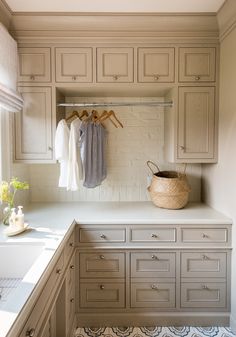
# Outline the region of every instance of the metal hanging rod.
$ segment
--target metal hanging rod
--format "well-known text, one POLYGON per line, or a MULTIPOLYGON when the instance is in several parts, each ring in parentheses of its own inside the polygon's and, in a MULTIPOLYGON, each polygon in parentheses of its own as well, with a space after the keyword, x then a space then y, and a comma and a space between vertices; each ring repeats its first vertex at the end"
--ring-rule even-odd
POLYGON ((128 106, 155 106, 168 107, 172 107, 173 105, 173 101, 160 102, 156 101, 149 101, 145 102, 111 102, 91 103, 58 103, 57 106, 60 107, 92 107, 109 107, 128 106))

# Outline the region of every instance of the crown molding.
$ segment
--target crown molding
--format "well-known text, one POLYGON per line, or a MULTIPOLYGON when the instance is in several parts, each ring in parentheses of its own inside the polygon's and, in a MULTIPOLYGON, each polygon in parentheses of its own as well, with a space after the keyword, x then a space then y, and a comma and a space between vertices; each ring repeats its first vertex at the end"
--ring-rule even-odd
POLYGON ((205 14, 182 14, 170 13, 166 14, 146 13, 116 13, 76 14, 62 13, 55 15, 48 13, 21 13, 19 14, 13 13, 10 30, 17 39, 24 38, 27 36, 40 38, 41 37, 97 37, 99 36, 104 37, 108 36, 123 37, 141 36, 172 37, 192 37, 200 36, 206 38, 207 36, 211 37, 218 38, 218 27, 216 15, 203 13, 205 14))
POLYGON ((232 30, 236 28, 236 1, 234 0, 226 0, 226 1, 223 5, 218 12, 217 17, 219 29, 220 36, 220 41, 222 41, 229 35, 232 30))
POLYGON ((8 30, 10 27, 10 25, 12 16, 12 12, 10 8, 4 0, 0 0, 0 21, 8 30))

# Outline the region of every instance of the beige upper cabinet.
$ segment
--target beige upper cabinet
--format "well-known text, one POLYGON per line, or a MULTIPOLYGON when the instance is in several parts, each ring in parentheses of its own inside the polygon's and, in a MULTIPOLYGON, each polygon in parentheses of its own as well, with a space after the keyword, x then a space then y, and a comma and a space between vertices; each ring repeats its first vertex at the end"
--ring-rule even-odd
POLYGON ((111 82, 109 83, 133 82, 134 78, 133 61, 133 48, 97 48, 97 82, 111 82))
POLYGON ((18 82, 30 82, 34 83, 41 82, 51 82, 51 63, 50 48, 38 48, 35 47, 31 48, 18 48, 19 60, 19 65, 18 82))
POLYGON ((92 63, 92 48, 56 48, 56 82, 76 82, 74 83, 83 82, 92 82, 92 74, 93 70, 92 63))
POLYGON ((175 57, 174 48, 138 48, 138 82, 157 82, 155 83, 174 82, 174 63, 175 57))
POLYGON ((196 47, 192 48, 179 48, 179 82, 215 82, 216 62, 216 52, 215 48, 199 48, 196 47))
POLYGON ((22 110, 16 114, 15 123, 15 161, 32 162, 47 162, 53 160, 52 137, 52 115, 51 88, 47 87, 19 87, 18 90, 21 94, 24 100, 24 105, 22 110))
POLYGON ((179 90, 179 101, 178 124, 178 131, 177 154, 177 158, 183 160, 183 162, 191 162, 191 160, 195 160, 195 162, 207 162, 214 161, 215 151, 215 106, 215 87, 181 87, 179 90))

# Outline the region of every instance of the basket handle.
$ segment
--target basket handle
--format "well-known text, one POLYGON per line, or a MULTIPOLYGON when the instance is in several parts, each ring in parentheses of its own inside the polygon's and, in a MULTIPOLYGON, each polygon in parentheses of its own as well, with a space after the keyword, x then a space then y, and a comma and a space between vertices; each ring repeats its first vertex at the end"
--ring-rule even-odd
POLYGON ((155 174, 151 166, 149 165, 152 165, 156 168, 158 172, 160 171, 159 167, 153 162, 149 160, 146 162, 146 163, 148 167, 151 171, 154 175, 155 174))

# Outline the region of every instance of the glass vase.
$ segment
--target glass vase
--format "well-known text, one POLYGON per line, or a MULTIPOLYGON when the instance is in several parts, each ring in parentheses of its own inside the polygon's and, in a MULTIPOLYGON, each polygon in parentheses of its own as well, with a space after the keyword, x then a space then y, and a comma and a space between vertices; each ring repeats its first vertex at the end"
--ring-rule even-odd
POLYGON ((9 205, 3 209, 3 218, 2 223, 7 226, 9 225, 9 221, 11 214, 11 207, 12 209, 11 205, 9 205))

